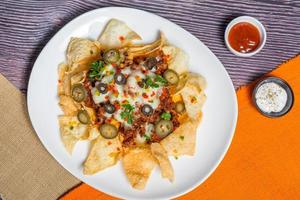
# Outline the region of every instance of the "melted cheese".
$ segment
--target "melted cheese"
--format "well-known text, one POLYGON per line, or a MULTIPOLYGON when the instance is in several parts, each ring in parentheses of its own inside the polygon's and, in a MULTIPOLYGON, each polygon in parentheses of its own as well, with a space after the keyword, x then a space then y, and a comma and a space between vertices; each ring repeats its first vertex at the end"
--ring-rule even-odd
MULTIPOLYGON (((135 109, 145 104, 149 104, 153 109, 156 109, 160 103, 159 98, 162 92, 162 87, 154 88, 149 87, 147 88, 141 88, 138 84, 138 82, 146 78, 146 76, 141 70, 132 70, 129 68, 122 69, 121 71, 127 78, 125 85, 119 85, 114 83, 113 81, 115 69, 112 65, 106 65, 103 72, 104 76, 100 81, 109 85, 114 88, 113 91, 109 91, 105 94, 101 94, 95 87, 91 90, 93 101, 97 104, 108 101, 112 103, 119 102, 120 104, 124 104, 124 102, 131 105, 135 107, 135 109)), ((121 114, 125 109, 121 108, 112 115, 107 113, 104 114, 105 117, 110 118, 112 117, 122 123, 126 126, 132 126, 125 121, 125 120, 121 118, 121 114)), ((148 71, 147 76, 154 77, 155 73, 148 71)))

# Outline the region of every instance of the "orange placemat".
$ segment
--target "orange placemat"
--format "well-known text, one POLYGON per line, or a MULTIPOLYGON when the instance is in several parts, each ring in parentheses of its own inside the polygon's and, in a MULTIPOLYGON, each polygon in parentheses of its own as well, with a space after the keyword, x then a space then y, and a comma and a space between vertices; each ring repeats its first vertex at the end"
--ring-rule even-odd
MULTIPOLYGON (((300 56, 297 57, 284 64, 269 74, 280 77, 287 81, 293 89, 295 101, 292 110, 283 117, 272 119, 263 116, 256 110, 251 101, 251 95, 252 85, 243 87, 237 91, 239 110, 239 114, 237 126, 234 138, 231 146, 227 154, 222 162, 215 172, 201 185, 191 192, 179 198, 188 200, 199 199, 219 200, 220 199, 255 199, 259 200, 266 199, 300 199, 300 104, 299 100, 300 96, 300 56)), ((62 200, 102 200, 115 199, 90 187, 85 184, 82 184, 64 196, 62 200)))

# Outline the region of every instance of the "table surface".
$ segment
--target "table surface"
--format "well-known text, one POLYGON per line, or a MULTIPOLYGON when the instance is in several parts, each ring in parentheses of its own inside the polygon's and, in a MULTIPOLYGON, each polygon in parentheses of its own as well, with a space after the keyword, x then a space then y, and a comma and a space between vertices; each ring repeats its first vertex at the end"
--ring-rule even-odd
POLYGON ((0 4, 0 72, 24 92, 26 92, 28 79, 35 60, 43 47, 56 32, 72 19, 81 14, 93 9, 110 6, 114 6, 131 7, 151 12, 166 18, 179 25, 193 34, 208 46, 217 56, 225 66, 236 88, 249 82, 267 72, 273 69, 282 62, 300 53, 300 1, 286 0, 240 0, 242 1, 228 0, 221 1, 213 0, 184 0, 176 1, 154 0, 150 1, 134 0, 102 0, 98 1, 86 0, 85 1, 79 0, 67 1, 57 0, 37 1, 24 0, 14 1, 6 0, 0 4), (242 15, 249 15, 258 18, 264 25, 267 31, 267 41, 265 46, 261 52, 250 58, 244 58, 238 57, 229 52, 225 46, 223 37, 226 26, 233 18, 242 15))

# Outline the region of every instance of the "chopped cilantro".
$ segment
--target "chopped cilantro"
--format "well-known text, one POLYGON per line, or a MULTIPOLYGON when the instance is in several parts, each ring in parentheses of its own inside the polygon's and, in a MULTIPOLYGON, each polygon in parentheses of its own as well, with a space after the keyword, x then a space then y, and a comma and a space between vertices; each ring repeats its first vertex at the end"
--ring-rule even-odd
POLYGON ((177 156, 174 157, 177 161, 178 157, 177 156))
POLYGON ((134 109, 134 107, 132 105, 128 104, 122 104, 122 107, 126 109, 120 113, 121 118, 126 120, 128 124, 132 124, 133 120, 133 117, 132 112, 134 109))
POLYGON ((151 77, 147 76, 146 79, 145 83, 147 83, 145 84, 153 88, 157 88, 160 86, 158 84, 153 81, 151 77))
POLYGON ((128 104, 122 104, 122 107, 126 109, 125 110, 129 111, 129 112, 135 109, 134 108, 132 105, 128 104))
POLYGON ((166 84, 167 84, 167 80, 165 79, 160 75, 156 75, 155 77, 146 76, 146 80, 145 81, 146 85, 151 87, 152 88, 157 88, 166 84))
POLYGON ((71 131, 72 130, 75 128, 72 126, 69 127, 71 131))
POLYGON ((156 75, 155 80, 157 82, 159 82, 163 84, 167 84, 167 80, 165 79, 160 75, 156 75))
POLYGON ((145 134, 144 133, 144 137, 147 142, 151 140, 150 136, 149 136, 145 134))
POLYGON ((184 140, 184 136, 181 135, 179 138, 182 140, 184 140))
POLYGON ((91 80, 100 80, 102 77, 102 73, 104 69, 104 63, 101 61, 96 61, 92 63, 91 63, 90 67, 91 65, 91 67, 89 71, 88 75, 91 80))
POLYGON ((170 120, 172 116, 171 115, 169 112, 163 112, 160 117, 165 120, 170 120))
POLYGON ((122 119, 126 118, 128 114, 127 113, 123 111, 123 112, 120 113, 120 115, 122 119))

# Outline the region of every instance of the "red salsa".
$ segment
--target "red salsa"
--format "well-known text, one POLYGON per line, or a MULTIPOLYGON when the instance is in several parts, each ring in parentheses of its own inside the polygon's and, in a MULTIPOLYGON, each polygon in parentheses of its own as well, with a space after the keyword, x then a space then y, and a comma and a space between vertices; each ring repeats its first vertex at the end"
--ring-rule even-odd
POLYGON ((241 53, 248 53, 253 51, 257 49, 260 43, 260 34, 258 28, 250 23, 246 22, 241 22, 236 24, 230 29, 228 38, 230 46, 235 50, 241 53))

